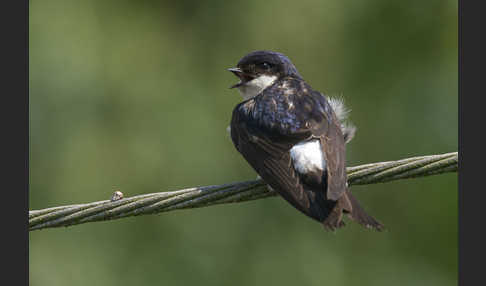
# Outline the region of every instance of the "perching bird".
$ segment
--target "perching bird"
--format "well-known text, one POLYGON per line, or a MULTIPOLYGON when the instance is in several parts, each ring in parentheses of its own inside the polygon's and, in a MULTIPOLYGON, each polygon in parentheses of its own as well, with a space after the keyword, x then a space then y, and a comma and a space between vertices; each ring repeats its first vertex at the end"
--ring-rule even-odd
POLYGON ((230 88, 237 87, 245 100, 234 108, 230 127, 232 141, 237 149, 267 184, 281 196, 301 212, 322 223, 326 230, 332 230, 344 226, 343 214, 347 214, 350 219, 368 228, 383 230, 383 225, 366 213, 348 189, 345 165, 345 144, 354 136, 355 127, 346 123, 347 111, 340 100, 329 100, 321 93, 312 89, 304 80, 290 60, 283 54, 270 51, 255 51, 245 56, 238 62, 237 67, 228 69, 241 80, 230 88))

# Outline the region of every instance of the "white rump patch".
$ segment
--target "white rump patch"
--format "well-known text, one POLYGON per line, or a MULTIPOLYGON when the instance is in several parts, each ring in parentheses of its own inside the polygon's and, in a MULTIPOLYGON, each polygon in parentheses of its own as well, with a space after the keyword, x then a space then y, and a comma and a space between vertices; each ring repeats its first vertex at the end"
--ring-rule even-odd
POLYGON ((305 174, 312 171, 323 171, 326 167, 326 163, 322 151, 320 142, 318 139, 304 142, 295 145, 291 148, 290 153, 295 168, 300 174, 305 174))
POLYGON ((260 93, 266 88, 270 86, 274 83, 277 78, 277 76, 262 75, 258 77, 257 77, 241 86, 238 87, 240 93, 245 100, 252 98, 256 96, 260 93))

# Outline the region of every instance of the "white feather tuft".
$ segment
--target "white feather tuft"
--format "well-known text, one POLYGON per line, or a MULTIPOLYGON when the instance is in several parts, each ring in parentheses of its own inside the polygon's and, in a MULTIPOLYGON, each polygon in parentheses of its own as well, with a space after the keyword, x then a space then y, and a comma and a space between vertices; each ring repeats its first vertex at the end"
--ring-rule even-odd
POLYGON ((345 142, 347 143, 351 141, 354 136, 356 131, 356 127, 354 125, 347 121, 348 119, 349 114, 351 110, 347 108, 344 104, 344 99, 342 98, 332 97, 328 97, 328 101, 335 113, 339 121, 340 121, 341 127, 342 132, 345 138, 345 142))

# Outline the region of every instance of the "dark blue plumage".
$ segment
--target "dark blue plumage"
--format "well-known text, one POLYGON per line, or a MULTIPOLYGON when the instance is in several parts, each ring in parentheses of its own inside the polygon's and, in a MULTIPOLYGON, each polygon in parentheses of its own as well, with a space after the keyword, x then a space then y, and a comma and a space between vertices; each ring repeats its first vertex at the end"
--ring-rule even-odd
POLYGON ((238 88, 246 100, 237 105, 233 111, 231 126, 231 137, 236 148, 262 178, 268 184, 286 200, 296 208, 308 216, 322 223, 326 229, 333 230, 344 225, 342 218, 343 213, 364 226, 380 230, 383 226, 363 210, 348 189, 345 166, 345 147, 346 137, 341 129, 341 124, 334 111, 325 96, 311 88, 302 78, 295 67, 287 57, 279 53, 268 51, 256 51, 242 58, 238 63, 237 67, 229 69, 240 78, 240 82, 232 87, 238 88))

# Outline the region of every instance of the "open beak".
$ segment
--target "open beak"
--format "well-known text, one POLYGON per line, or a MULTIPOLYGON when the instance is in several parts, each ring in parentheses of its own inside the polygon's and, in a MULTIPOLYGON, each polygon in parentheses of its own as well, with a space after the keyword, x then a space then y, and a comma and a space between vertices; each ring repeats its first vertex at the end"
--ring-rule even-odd
POLYGON ((231 72, 237 76, 240 80, 241 81, 231 86, 230 88, 233 88, 238 87, 243 85, 247 82, 252 80, 255 78, 251 75, 246 73, 242 70, 239 68, 228 68, 227 70, 231 72))

